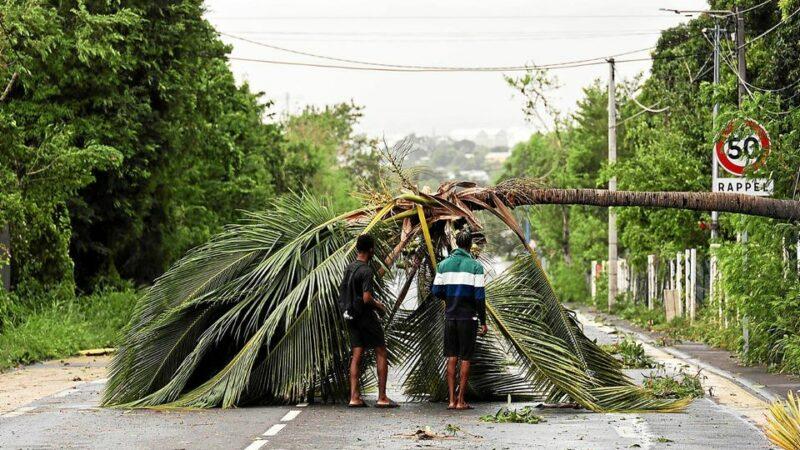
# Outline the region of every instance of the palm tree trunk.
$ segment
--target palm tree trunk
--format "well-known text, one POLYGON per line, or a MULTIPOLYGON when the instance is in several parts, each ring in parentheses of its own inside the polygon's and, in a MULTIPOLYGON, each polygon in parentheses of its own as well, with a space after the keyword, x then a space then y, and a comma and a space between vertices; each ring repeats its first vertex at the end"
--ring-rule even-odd
POLYGON ((534 187, 518 181, 513 183, 506 183, 490 188, 478 188, 473 194, 475 198, 484 203, 492 204, 492 194, 497 195, 508 207, 542 204, 575 204, 608 207, 648 207, 727 212, 767 217, 776 219, 793 220, 800 219, 800 201, 776 199, 739 194, 700 192, 648 192, 612 191, 597 189, 557 189, 534 187))

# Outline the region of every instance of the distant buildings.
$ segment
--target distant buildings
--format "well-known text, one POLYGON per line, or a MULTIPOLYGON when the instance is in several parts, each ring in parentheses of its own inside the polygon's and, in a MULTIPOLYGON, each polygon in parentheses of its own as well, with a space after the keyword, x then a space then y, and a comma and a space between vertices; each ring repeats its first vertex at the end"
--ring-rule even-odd
POLYGON ((484 156, 484 159, 487 164, 500 166, 511 156, 511 151, 505 149, 502 151, 492 151, 488 153, 484 156))
POLYGON ((490 174, 484 170, 460 170, 459 173, 459 178, 468 181, 472 181, 481 184, 488 184, 490 180, 490 174))

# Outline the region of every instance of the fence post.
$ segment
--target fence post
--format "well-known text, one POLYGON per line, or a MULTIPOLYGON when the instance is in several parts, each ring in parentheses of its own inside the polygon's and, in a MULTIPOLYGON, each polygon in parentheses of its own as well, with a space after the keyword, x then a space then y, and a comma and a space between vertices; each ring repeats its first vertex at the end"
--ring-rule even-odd
POLYGON ((652 255, 648 255, 647 270, 647 289, 648 287, 647 295, 648 309, 653 311, 654 307, 654 303, 657 290, 657 280, 655 264, 655 255, 651 254, 652 255))
POLYGON ((592 259, 591 264, 590 289, 591 295, 593 303, 596 297, 597 289, 596 281, 597 275, 597 261, 592 259))
POLYGON ((676 252, 676 272, 675 277, 676 283, 675 287, 677 303, 676 308, 676 315, 679 317, 683 317, 683 252, 676 252))
POLYGON ((689 260, 691 261, 692 269, 689 278, 689 286, 691 286, 689 293, 689 320, 694 321, 694 317, 697 311, 697 248, 693 248, 689 250, 689 260))

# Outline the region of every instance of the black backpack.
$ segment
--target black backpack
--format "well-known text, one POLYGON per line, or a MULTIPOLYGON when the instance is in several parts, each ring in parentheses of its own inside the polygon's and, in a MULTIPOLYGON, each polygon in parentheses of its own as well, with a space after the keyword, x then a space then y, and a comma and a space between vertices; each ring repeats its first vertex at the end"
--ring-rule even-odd
POLYGON ((339 288, 338 304, 341 312, 346 320, 354 320, 359 317, 363 308, 359 308, 354 301, 351 282, 353 277, 358 269, 361 267, 361 264, 350 264, 347 268, 339 288))

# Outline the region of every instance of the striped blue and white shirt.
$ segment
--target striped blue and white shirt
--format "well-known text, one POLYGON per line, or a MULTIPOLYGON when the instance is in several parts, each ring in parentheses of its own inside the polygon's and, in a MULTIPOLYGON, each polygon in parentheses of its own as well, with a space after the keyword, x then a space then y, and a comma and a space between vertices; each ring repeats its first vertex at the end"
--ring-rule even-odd
POLYGON ((485 278, 483 266, 466 251, 458 248, 447 258, 438 265, 432 291, 434 296, 445 300, 446 306, 445 319, 468 320, 480 320, 481 325, 486 324, 485 301, 485 278))

